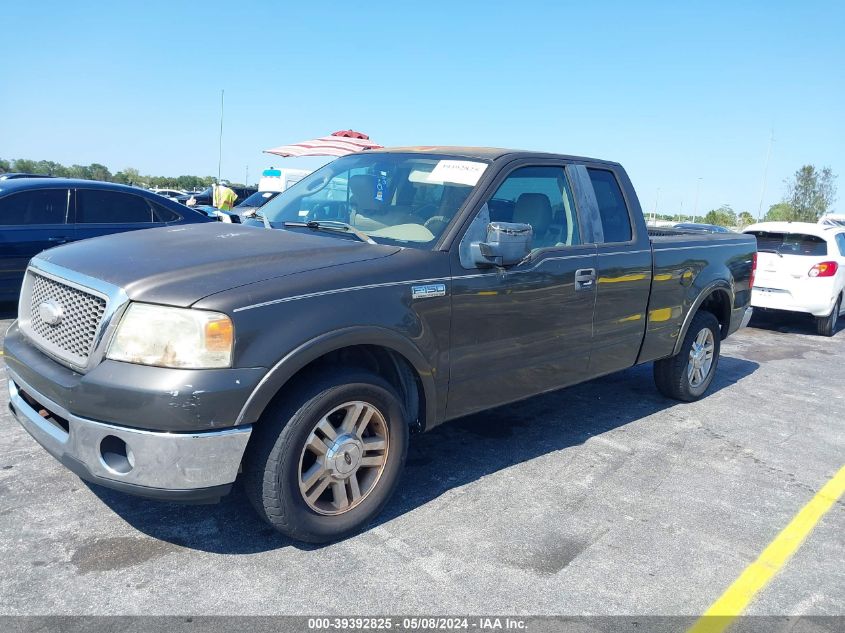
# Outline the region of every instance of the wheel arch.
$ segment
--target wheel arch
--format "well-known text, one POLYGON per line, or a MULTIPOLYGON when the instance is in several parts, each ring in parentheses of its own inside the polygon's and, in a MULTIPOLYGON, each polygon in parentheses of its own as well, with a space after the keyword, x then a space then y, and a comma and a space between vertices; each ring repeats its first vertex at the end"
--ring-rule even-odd
POLYGON ((354 327, 324 334, 302 344, 286 355, 275 364, 256 387, 242 408, 237 420, 236 425, 256 422, 275 398, 283 395, 285 384, 313 369, 319 369, 338 361, 350 366, 360 366, 378 371, 396 388, 402 398, 412 424, 423 430, 434 426, 437 409, 437 403, 434 373, 424 355, 410 340, 390 330, 376 327, 354 327))
POLYGON ((694 317, 699 310, 704 309, 714 314, 719 322, 721 331, 721 339, 726 338, 729 332, 733 302, 733 294, 731 288, 727 282, 720 280, 710 284, 703 289, 692 303, 686 315, 676 341, 673 351, 673 355, 678 354, 694 317))

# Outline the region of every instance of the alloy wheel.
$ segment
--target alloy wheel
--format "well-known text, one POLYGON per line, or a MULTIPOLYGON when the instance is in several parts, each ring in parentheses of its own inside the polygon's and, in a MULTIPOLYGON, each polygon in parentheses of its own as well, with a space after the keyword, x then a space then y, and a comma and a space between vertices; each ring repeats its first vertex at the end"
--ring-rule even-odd
POLYGON ((345 513, 363 502, 376 486, 383 472, 389 452, 389 431, 384 415, 372 404, 360 401, 351 401, 334 408, 317 423, 310 433, 302 450, 299 465, 299 488, 305 503, 315 512, 325 515, 336 515, 345 513))

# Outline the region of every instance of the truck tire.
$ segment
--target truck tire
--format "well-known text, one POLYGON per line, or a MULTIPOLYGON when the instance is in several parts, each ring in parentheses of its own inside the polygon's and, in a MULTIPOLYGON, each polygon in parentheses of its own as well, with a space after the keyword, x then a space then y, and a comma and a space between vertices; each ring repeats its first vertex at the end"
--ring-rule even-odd
POLYGON ((654 378, 657 388, 664 396, 687 402, 698 400, 703 396, 713 380, 719 361, 721 335, 719 322, 713 314, 704 310, 699 310, 693 318, 679 352, 673 356, 659 360, 654 362, 654 378))
POLYGON ((288 397, 270 407, 256 424, 244 462, 243 481, 247 496, 261 517, 277 530, 297 540, 318 543, 340 539, 360 530, 380 512, 397 486, 406 457, 409 427, 401 402, 392 386, 378 376, 364 370, 350 369, 315 375, 287 386, 288 397))
POLYGON ((824 336, 830 337, 835 334, 840 310, 841 308, 841 295, 837 300, 830 314, 824 317, 816 317, 816 325, 818 334, 824 336))

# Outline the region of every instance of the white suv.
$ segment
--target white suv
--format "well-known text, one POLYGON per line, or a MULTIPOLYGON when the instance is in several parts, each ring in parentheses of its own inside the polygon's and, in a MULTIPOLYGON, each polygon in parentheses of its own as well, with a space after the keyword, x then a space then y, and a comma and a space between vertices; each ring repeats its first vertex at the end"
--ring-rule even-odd
POLYGON ((743 232, 757 236, 758 258, 752 293, 751 305, 755 307, 809 313, 815 317, 819 335, 832 336, 835 332, 838 318, 843 308, 843 290, 845 286, 845 227, 797 222, 765 222, 748 226, 743 232))

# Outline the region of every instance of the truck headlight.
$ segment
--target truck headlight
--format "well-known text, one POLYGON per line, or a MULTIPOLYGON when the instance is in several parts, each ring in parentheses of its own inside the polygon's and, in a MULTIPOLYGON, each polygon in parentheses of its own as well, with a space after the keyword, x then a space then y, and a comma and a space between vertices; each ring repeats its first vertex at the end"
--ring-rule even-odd
POLYGON ((139 364, 175 368, 197 369, 231 367, 234 332, 233 325, 229 317, 221 313, 190 309, 168 307, 141 303, 132 303, 122 317, 107 353, 109 359, 139 364))

